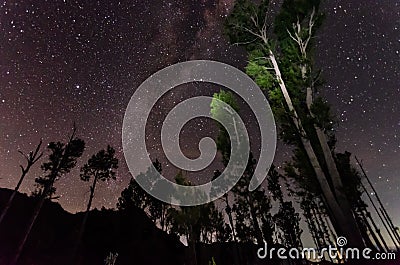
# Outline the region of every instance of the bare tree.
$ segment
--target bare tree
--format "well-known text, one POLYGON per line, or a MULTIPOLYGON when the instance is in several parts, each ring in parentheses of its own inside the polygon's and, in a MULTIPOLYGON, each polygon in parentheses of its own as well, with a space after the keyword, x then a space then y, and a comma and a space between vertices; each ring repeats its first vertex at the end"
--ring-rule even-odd
POLYGON ((20 187, 24 179, 32 166, 43 156, 43 152, 39 152, 42 144, 42 140, 40 140, 40 141, 35 150, 36 151, 30 151, 28 155, 24 154, 21 150, 17 151, 25 158, 27 164, 24 168, 21 164, 20 166, 21 170, 21 176, 13 192, 3 210, 0 217, 0 224, 2 223, 20 187))
POLYGON ((76 164, 76 160, 82 155, 85 147, 85 142, 75 136, 76 132, 76 128, 74 124, 72 135, 71 134, 66 144, 59 142, 53 142, 49 143, 48 148, 51 152, 49 155, 49 161, 43 164, 42 165, 42 169, 49 174, 45 176, 43 184, 43 189, 40 193, 39 201, 29 222, 23 238, 20 242, 13 260, 12 264, 17 264, 32 229, 43 206, 45 201, 49 198, 54 190, 54 185, 55 181, 65 174, 70 172, 72 168, 74 168, 76 164))

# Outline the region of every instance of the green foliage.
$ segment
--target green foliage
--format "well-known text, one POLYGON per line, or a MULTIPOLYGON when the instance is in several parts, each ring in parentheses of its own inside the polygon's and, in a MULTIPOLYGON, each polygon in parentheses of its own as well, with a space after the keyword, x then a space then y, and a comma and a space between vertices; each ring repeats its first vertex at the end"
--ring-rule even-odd
MULTIPOLYGON (((269 212, 271 208, 270 202, 263 189, 259 187, 251 193, 248 189, 249 184, 254 172, 254 168, 257 163, 252 154, 250 154, 247 167, 242 177, 232 190, 234 194, 234 205, 232 209, 227 203, 226 213, 230 219, 233 212, 235 216, 236 234, 241 241, 250 242, 256 240, 259 244, 264 239, 268 242, 272 242, 272 218, 269 212)), ((212 116, 222 115, 220 110, 221 106, 220 100, 230 105, 235 111, 239 110, 238 105, 232 93, 221 90, 219 93, 214 94, 214 98, 219 100, 212 100, 211 109, 212 116)), ((221 125, 217 141, 217 148, 222 153, 224 166, 229 162, 230 148, 230 143, 229 136, 224 128, 221 125)), ((226 224, 224 229, 221 222, 220 228, 226 235, 231 229, 226 224)), ((257 60, 262 60, 262 58, 254 58, 257 60)), ((224 200, 229 200, 226 196, 224 200)), ((229 238, 227 234, 227 240, 229 238)), ((217 216, 215 219, 218 220, 217 216)), ((252 70, 257 71, 257 69, 252 70)), ((218 173, 215 177, 219 175, 218 173)))
MULTIPOLYGON (((227 18, 225 26, 227 35, 232 43, 238 43, 246 48, 248 52, 248 63, 246 67, 246 73, 263 89, 267 91, 271 106, 278 121, 280 135, 283 140, 290 144, 299 144, 299 136, 292 119, 293 114, 288 110, 271 64, 269 54, 271 49, 278 61, 282 76, 294 106, 304 125, 309 125, 306 131, 312 130, 313 123, 306 105, 306 88, 311 87, 314 91, 320 83, 318 71, 315 71, 312 58, 313 40, 315 34, 322 22, 323 16, 318 10, 320 4, 319 0, 304 1, 285 0, 279 13, 275 18, 269 18, 268 1, 261 1, 260 5, 250 1, 242 0, 236 3, 231 14, 227 18), (310 40, 306 49, 306 58, 304 58, 297 43, 291 38, 289 31, 294 36, 293 25, 301 25, 300 37, 304 40, 308 37, 309 21, 314 10, 313 19, 314 23, 311 32, 310 40), (261 37, 255 36, 262 31, 270 36, 265 36, 271 42, 275 38, 274 47, 262 41, 261 37), (273 21, 275 36, 266 30, 264 24, 265 20, 268 27, 273 21)), ((334 124, 333 117, 328 104, 324 101, 316 100, 315 107, 316 121, 327 131, 331 130, 334 124), (320 115, 319 110, 323 110, 320 115)))
POLYGON ((311 107, 311 109, 314 114, 315 122, 320 128, 326 131, 332 131, 334 128, 335 122, 336 124, 335 118, 332 113, 330 105, 321 97, 316 97, 311 107))
POLYGON ((245 69, 247 74, 255 81, 260 88, 268 91, 273 90, 278 87, 278 83, 275 75, 271 74, 271 65, 268 59, 268 55, 267 51, 263 51, 260 49, 253 49, 249 54, 249 61, 245 69))
MULTIPOLYGON (((213 95, 213 99, 210 106, 211 110, 210 110, 212 118, 216 120, 222 120, 226 119, 226 113, 222 111, 223 106, 221 102, 225 102, 230 106, 237 112, 239 111, 239 107, 234 95, 228 91, 220 90, 220 92, 213 95)), ((221 153, 222 155, 223 164, 226 166, 228 164, 230 157, 231 146, 230 145, 230 138, 228 133, 224 127, 219 123, 217 123, 219 128, 219 133, 216 140, 217 148, 221 153)))
POLYGON ((262 1, 260 6, 250 1, 238 1, 233 9, 232 14, 227 18, 226 31, 231 43, 240 43, 248 52, 248 63, 246 67, 246 73, 263 89, 267 92, 270 104, 277 122, 280 139, 295 147, 293 162, 288 164, 285 169, 288 176, 297 180, 300 189, 307 188, 314 194, 320 194, 319 184, 315 178, 315 172, 302 145, 302 137, 310 141, 322 167, 326 171, 324 157, 315 130, 315 126, 319 127, 327 134, 330 147, 334 149, 335 141, 334 132, 335 118, 328 103, 319 96, 312 100, 311 114, 306 103, 308 87, 312 92, 313 97, 321 83, 319 77, 319 71, 314 68, 313 51, 315 35, 321 24, 324 16, 319 10, 320 0, 284 0, 280 10, 275 18, 267 18, 272 13, 267 10, 268 1, 262 1), (270 60, 271 52, 275 56, 286 88, 294 108, 306 134, 300 133, 293 120, 297 119, 289 108, 276 77, 276 73, 270 60), (309 40, 304 51, 301 50, 299 44, 292 38, 297 36, 304 41, 309 40), (264 28, 273 24, 273 34, 264 28), (310 19, 314 22, 310 31, 310 19), (260 32, 264 32, 264 36, 257 36, 260 32), (264 25, 264 21, 274 21, 264 25), (258 23, 254 23, 255 18, 258 18, 258 23), (267 44, 265 38, 269 39, 267 44))
POLYGON ((220 115, 222 106, 220 101, 224 102, 226 103, 236 111, 239 111, 239 107, 237 102, 233 93, 221 89, 219 93, 215 93, 213 96, 213 99, 211 103, 211 112, 213 117, 220 115))
POLYGON ((177 175, 175 177, 175 182, 180 185, 185 186, 191 186, 191 185, 190 181, 185 178, 182 171, 179 171, 177 175))
POLYGON ((260 44, 262 44, 262 41, 254 36, 251 32, 258 32, 258 29, 262 27, 264 23, 265 19, 267 19, 269 1, 265 0, 262 0, 258 6, 254 1, 246 0, 238 0, 235 4, 232 11, 226 20, 224 25, 225 33, 233 44, 245 44, 245 48, 252 50, 260 44), (251 16, 254 19, 250 19, 251 16))
MULTIPOLYGON (((297 21, 305 23, 306 18, 308 18, 313 8, 314 8, 318 11, 320 4, 321 0, 285 0, 282 5, 282 7, 278 15, 276 16, 274 26, 275 24, 274 31, 280 41, 288 37, 287 33, 287 29, 291 29, 293 24, 298 22, 297 21)), ((324 17, 323 14, 318 13, 316 17, 315 28, 311 34, 315 34, 316 31, 321 24, 324 17)), ((306 32, 302 32, 303 34, 306 32)))
POLYGON ((214 258, 213 256, 211 261, 209 261, 209 265, 216 265, 216 263, 214 259, 214 258))

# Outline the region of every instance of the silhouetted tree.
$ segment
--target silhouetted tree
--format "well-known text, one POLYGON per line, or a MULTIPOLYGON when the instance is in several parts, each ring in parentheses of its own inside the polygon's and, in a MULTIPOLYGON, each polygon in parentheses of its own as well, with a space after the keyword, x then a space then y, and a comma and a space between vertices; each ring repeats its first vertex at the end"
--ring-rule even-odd
POLYGON ((92 203, 93 198, 95 193, 96 185, 99 181, 106 181, 111 179, 115 179, 115 172, 114 170, 118 168, 118 160, 115 156, 115 151, 112 147, 108 145, 106 150, 101 150, 96 154, 91 157, 85 165, 81 168, 81 172, 80 176, 81 180, 86 182, 93 179, 93 183, 90 187, 90 194, 87 206, 83 220, 81 226, 79 233, 75 253, 74 251, 74 256, 76 255, 79 249, 79 246, 82 239, 92 203))
MULTIPOLYGON (((195 206, 189 206, 171 207, 168 211, 168 217, 167 217, 171 233, 175 234, 179 236, 183 236, 186 240, 190 249, 192 250, 192 256, 193 264, 197 264, 196 245, 200 242, 209 243, 213 242, 214 238, 218 238, 221 240, 226 240, 228 231, 222 215, 215 206, 216 205, 212 202, 206 204, 195 206)), ((176 184, 187 186, 193 185, 186 178, 181 171, 175 177, 176 184)))
POLYGON ((279 207, 279 211, 274 216, 274 220, 277 226, 283 233, 284 242, 282 242, 285 246, 294 248, 298 248, 298 249, 302 247, 301 238, 300 238, 302 231, 300 227, 300 219, 299 215, 295 210, 295 209, 290 201, 284 201, 279 207))
MULTIPOLYGON (((227 194, 225 197, 226 208, 225 209, 234 232, 234 240, 236 240, 236 236, 243 241, 251 241, 254 239, 261 245, 264 239, 268 242, 272 242, 272 218, 269 213, 271 206, 269 200, 266 196, 265 192, 260 186, 253 192, 248 191, 248 186, 253 175, 256 162, 251 153, 245 171, 242 177, 232 190, 234 195, 234 205, 231 209, 227 194), (233 218, 232 213, 235 213, 236 223, 233 225, 233 218)), ((218 93, 215 93, 211 105, 211 113, 214 118, 219 115, 223 115, 219 101, 223 101, 233 108, 237 113, 239 110, 238 104, 233 94, 227 91, 222 90, 218 93)), ((228 164, 230 157, 230 140, 229 135, 223 126, 218 123, 219 129, 219 133, 217 139, 217 148, 222 153, 223 161, 222 161, 225 166, 228 164)))
MULTIPOLYGON (((221 89, 218 93, 214 93, 212 101, 210 106, 211 108, 210 112, 213 118, 217 120, 217 118, 222 119, 224 118, 223 113, 221 110, 222 106, 220 101, 227 103, 234 111, 238 112, 239 108, 236 99, 232 93, 221 89)), ((238 242, 237 234, 235 226, 233 210, 231 204, 230 200, 232 196, 232 191, 229 191, 222 196, 222 200, 225 205, 224 209, 229 221, 229 229, 231 232, 231 236, 233 240, 236 244, 235 245, 236 250, 235 263, 240 264, 242 263, 241 256, 241 250, 239 249, 238 242)), ((231 146, 230 137, 227 131, 224 126, 217 121, 218 133, 216 142, 218 151, 222 154, 222 162, 225 167, 228 165, 230 157, 231 150, 231 146)), ((214 173, 213 180, 219 177, 221 173, 218 169, 214 173)), ((218 192, 217 187, 211 186, 211 192, 218 192)))
POLYGON ((280 174, 279 174, 274 165, 272 165, 269 172, 268 177, 268 189, 272 194, 273 199, 279 203, 279 210, 273 217, 275 225, 280 233, 279 237, 281 242, 280 243, 290 248, 301 248, 302 246, 301 238, 302 230, 300 227, 300 219, 299 215, 295 210, 293 206, 292 202, 285 201, 284 198, 280 183, 280 180, 284 177, 280 174))
POLYGON ((40 141, 35 150, 36 151, 32 151, 27 155, 22 152, 23 151, 18 151, 25 159, 27 163, 25 167, 24 168, 21 164, 20 166, 22 173, 21 171, 21 176, 13 192, 5 206, 2 211, 0 218, 0 226, 9 209, 25 177, 29 171, 32 166, 43 156, 43 152, 39 152, 42 144, 42 140, 40 140, 40 141))
POLYGON ((245 172, 233 189, 235 203, 233 209, 236 219, 236 229, 238 237, 241 241, 255 241, 261 246, 265 240, 268 244, 272 244, 273 228, 272 217, 270 213, 271 207, 270 199, 266 195, 265 190, 260 186, 251 193, 248 188, 250 180, 253 175, 255 167, 257 163, 256 159, 254 159, 251 153, 245 172))
MULTIPOLYGON (((148 195, 147 194, 145 203, 147 204, 148 212, 148 214, 151 220, 156 224, 158 223, 162 230, 166 230, 166 223, 167 211, 170 206, 170 205, 150 195, 148 195)), ((162 166, 160 162, 156 159, 153 163, 154 168, 161 174, 162 172, 162 166)))
POLYGON ((85 147, 85 142, 75 136, 76 132, 76 128, 74 125, 73 131, 69 138, 67 143, 57 142, 51 142, 48 146, 50 153, 48 157, 48 162, 42 163, 42 168, 46 175, 40 178, 41 180, 40 184, 41 188, 40 192, 38 193, 39 199, 38 205, 36 207, 27 228, 23 238, 19 244, 12 264, 16 264, 18 261, 27 240, 34 224, 46 199, 51 197, 55 190, 53 186, 56 181, 64 175, 70 172, 75 166, 78 158, 81 157, 85 147))
POLYGON ((135 180, 136 179, 132 178, 131 179, 128 186, 121 192, 121 196, 118 199, 117 208, 120 210, 127 210, 133 208, 131 207, 136 207, 140 209, 145 210, 147 205, 146 203, 147 201, 147 197, 149 196, 140 186, 135 180))
MULTIPOLYGON (((234 96, 230 91, 221 90, 217 93, 214 93, 213 98, 211 105, 211 114, 214 119, 221 115, 220 111, 221 106, 218 100, 222 101, 226 103, 230 106, 237 112, 239 111, 239 107, 234 96)), ((230 158, 231 147, 230 146, 230 138, 228 133, 224 127, 220 123, 216 123, 219 129, 216 142, 218 151, 222 154, 222 162, 225 167, 227 166, 230 158)), ((229 192, 222 197, 225 204, 225 211, 228 217, 229 223, 232 233, 233 240, 237 243, 236 233, 235 229, 235 225, 233 219, 232 207, 229 201, 229 192)), ((213 179, 218 178, 222 173, 217 169, 214 173, 213 179)), ((212 187, 212 192, 214 192, 215 187, 212 187)))
MULTIPOLYGON (((221 101, 228 104, 233 110, 237 112, 239 111, 239 107, 235 97, 231 92, 220 89, 219 93, 214 93, 210 108, 211 108, 210 112, 212 117, 216 120, 218 116, 220 120, 224 118, 225 113, 222 111, 223 107, 220 102, 221 101)), ((222 162, 226 167, 229 161, 231 149, 230 142, 230 138, 228 133, 223 125, 217 122, 217 124, 219 131, 217 137, 216 144, 218 149, 222 155, 222 162)))
MULTIPOLYGON (((166 222, 167 212, 170 205, 166 203, 155 198, 147 193, 137 182, 133 177, 129 183, 128 187, 123 190, 120 197, 118 200, 117 206, 119 210, 128 210, 132 207, 136 207, 143 210, 148 216, 155 224, 160 226, 162 230, 166 230, 167 226, 166 222)), ((162 171, 162 166, 160 162, 156 159, 153 163, 153 168, 149 168, 146 173, 141 173, 135 178, 140 178, 148 180, 152 178, 154 174, 153 170, 155 170, 159 173, 163 172, 162 171)))
MULTIPOLYGON (((238 242, 236 237, 235 226, 233 217, 232 208, 229 201, 229 196, 230 192, 227 192, 222 196, 222 200, 225 205, 224 209, 226 214, 227 215, 229 224, 225 224, 225 228, 222 228, 222 226, 219 227, 219 229, 223 229, 223 234, 224 233, 230 233, 223 237, 227 237, 221 242, 230 241, 231 238, 236 243, 238 242)), ((222 174, 219 170, 214 170, 213 180, 217 178, 222 174)), ((211 187, 211 191, 212 193, 214 188, 215 190, 215 187, 211 187)))

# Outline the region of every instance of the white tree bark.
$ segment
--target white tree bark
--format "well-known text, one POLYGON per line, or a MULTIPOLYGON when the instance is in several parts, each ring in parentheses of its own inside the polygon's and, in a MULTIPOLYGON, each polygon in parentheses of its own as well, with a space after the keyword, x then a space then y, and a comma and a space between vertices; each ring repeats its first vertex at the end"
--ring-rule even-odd
MULTIPOLYGON (((315 152, 303 127, 300 119, 295 109, 283 79, 277 62, 273 52, 269 49, 269 58, 273 66, 274 71, 282 93, 287 106, 292 115, 293 122, 300 135, 301 141, 304 148, 315 173, 317 179, 333 220, 331 220, 338 233, 342 232, 348 237, 350 245, 360 246, 364 245, 363 241, 357 226, 348 201, 343 191, 339 174, 325 135, 319 127, 315 126, 317 134, 332 181, 336 193, 336 197, 328 181, 329 177, 324 173, 315 152)), ((314 25, 315 7, 310 16, 307 32, 308 36, 303 40, 301 36, 302 27, 299 20, 293 25, 294 35, 288 30, 289 35, 299 46, 302 55, 306 58, 306 53, 307 47, 312 37, 312 30, 314 25)), ((269 47, 266 20, 260 29, 257 22, 258 17, 251 17, 252 22, 259 31, 256 31, 241 27, 243 29, 261 40, 267 47, 269 47)), ((311 88, 307 92, 307 98, 311 104, 308 106, 309 112, 312 102, 312 92, 311 88)), ((306 65, 302 65, 300 69, 304 78, 307 72, 306 65)))
MULTIPOLYGON (((313 127, 315 129, 320 146, 323 153, 326 164, 333 186, 337 201, 341 206, 345 215, 348 220, 354 219, 351 208, 351 206, 344 191, 344 187, 331 150, 328 144, 328 141, 326 135, 318 125, 314 123, 313 127)), ((312 36, 312 30, 314 23, 315 8, 313 8, 306 31, 308 34, 304 41, 299 33, 303 30, 299 21, 293 26, 294 32, 294 37, 288 29, 289 36, 298 44, 301 53, 306 62, 307 60, 307 47, 312 36)), ((312 87, 306 87, 306 103, 310 117, 315 117, 311 109, 313 102, 313 91, 312 87)), ((303 80, 306 80, 307 76, 307 65, 303 64, 300 67, 303 80)), ((355 222, 349 222, 349 226, 351 226, 354 233, 359 230, 359 229, 355 222)), ((363 245, 363 240, 358 240, 356 236, 353 240, 358 241, 354 243, 363 245)))
POLYGON ((317 157, 313 149, 309 140, 305 136, 306 134, 296 111, 294 107, 284 82, 282 79, 280 70, 278 64, 274 55, 270 49, 269 56, 271 61, 283 95, 289 110, 293 115, 293 122, 301 135, 301 140, 307 155, 313 168, 322 191, 323 195, 337 222, 344 224, 347 223, 343 212, 341 208, 337 202, 335 197, 332 191, 325 175, 320 165, 317 157))

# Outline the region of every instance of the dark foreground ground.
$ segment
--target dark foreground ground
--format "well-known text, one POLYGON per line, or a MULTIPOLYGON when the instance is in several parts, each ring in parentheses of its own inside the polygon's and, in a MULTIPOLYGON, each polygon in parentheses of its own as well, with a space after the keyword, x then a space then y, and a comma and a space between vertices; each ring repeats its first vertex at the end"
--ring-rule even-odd
MULTIPOLYGON (((243 265, 274 264, 289 264, 293 265, 308 264, 332 264, 328 262, 313 263, 302 261, 295 263, 281 261, 261 260, 256 257, 257 248, 253 245, 243 244, 236 246, 230 243, 197 246, 197 264, 193 260, 190 250, 181 243, 179 239, 162 231, 155 226, 141 210, 135 209, 126 212, 121 212, 109 210, 93 210, 90 214, 81 247, 79 264, 86 265, 104 264, 104 260, 110 252, 119 254, 115 265, 207 265, 213 257, 217 265, 228 265, 239 264, 243 265), (241 252, 239 263, 237 251, 239 248, 241 252)), ((83 213, 73 214, 67 212, 57 203, 48 202, 44 206, 33 229, 18 265, 59 265, 74 264, 71 259, 78 235, 79 228, 83 217, 83 213)), ((19 241, 22 237, 33 211, 36 201, 23 194, 18 194, 4 221, 0 226, 0 265, 9 265, 19 241)), ((400 265, 400 254, 395 261, 379 261, 375 260, 365 261, 356 261, 345 263, 353 265, 400 265)), ((0 209, 1 211, 12 192, 6 189, 0 189, 0 209)))

